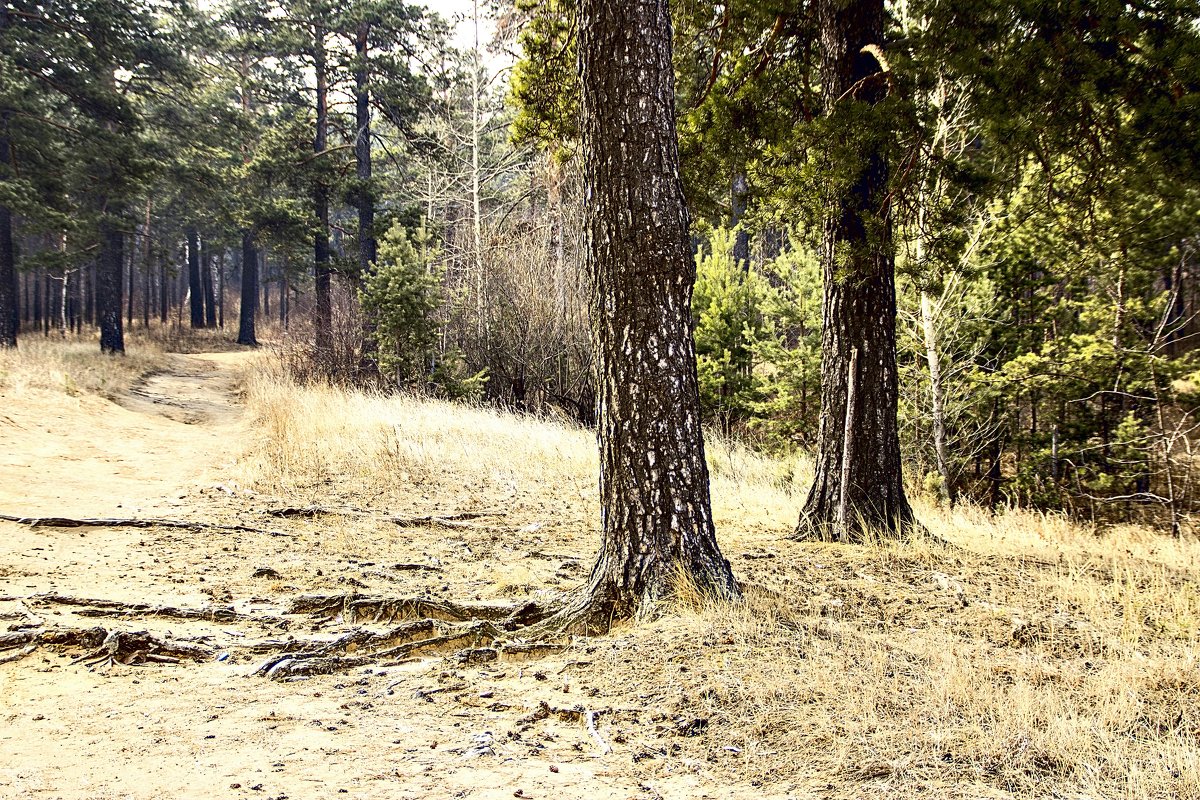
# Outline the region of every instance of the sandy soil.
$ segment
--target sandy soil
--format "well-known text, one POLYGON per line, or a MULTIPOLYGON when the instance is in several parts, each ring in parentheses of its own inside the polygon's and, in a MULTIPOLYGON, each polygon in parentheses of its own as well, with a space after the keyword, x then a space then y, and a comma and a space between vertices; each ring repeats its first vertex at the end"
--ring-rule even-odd
MULTIPOLYGON (((237 370, 246 354, 172 356, 168 369, 143 381, 115 404, 96 397, 46 399, 40 404, 9 404, 0 423, 0 512, 28 516, 152 516, 246 524, 261 532, 90 527, 54 529, 0 522, 0 632, 41 628, 140 630, 205 646, 213 656, 196 663, 95 666, 73 662, 86 648, 40 648, 22 660, 0 665, 0 798, 323 798, 762 797, 763 791, 720 782, 699 764, 664 763, 659 750, 627 738, 619 724, 636 717, 639 709, 615 708, 587 684, 595 644, 526 663, 505 659, 469 666, 439 653, 282 683, 251 675, 265 659, 252 644, 350 631, 343 621, 287 613, 289 599, 313 590, 330 594, 374 590, 396 596, 472 590, 471 566, 444 576, 436 565, 470 550, 463 531, 416 531, 359 519, 273 519, 262 512, 281 501, 241 491, 226 478, 240 444, 252 439, 237 402, 237 370), (237 616, 219 622, 108 608, 92 600, 233 611, 237 616), (618 746, 606 755, 585 723, 593 710, 600 742, 618 746), (419 569, 389 569, 392 562, 429 565, 419 569)), ((581 570, 577 553, 543 559, 549 583, 576 579, 581 570)))

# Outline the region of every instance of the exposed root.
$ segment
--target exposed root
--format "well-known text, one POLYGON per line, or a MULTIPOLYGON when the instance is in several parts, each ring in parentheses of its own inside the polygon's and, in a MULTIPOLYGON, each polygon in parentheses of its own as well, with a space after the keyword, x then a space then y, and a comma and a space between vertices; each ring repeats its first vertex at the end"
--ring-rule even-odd
POLYGON ((293 599, 288 613, 314 615, 330 619, 340 616, 347 625, 365 622, 376 624, 387 624, 403 620, 430 619, 451 622, 466 622, 481 620, 500 623, 504 627, 518 627, 544 614, 542 607, 534 603, 515 604, 475 603, 459 603, 421 598, 381 598, 355 594, 329 596, 306 595, 293 599))
POLYGON ((37 644, 30 644, 14 652, 2 655, 0 655, 0 664, 12 662, 19 660, 33 653, 37 648, 37 644))
POLYGON ((135 632, 111 631, 105 637, 98 648, 76 659, 71 663, 83 663, 91 669, 101 665, 109 667, 115 664, 130 665, 148 663, 177 664, 184 660, 201 661, 210 659, 213 655, 210 649, 196 645, 160 639, 145 631, 135 632))
POLYGON ((447 527, 465 527, 460 525, 463 521, 491 517, 502 517, 507 515, 507 511, 472 511, 439 513, 409 517, 389 515, 373 515, 371 512, 359 509, 341 509, 318 506, 308 506, 298 507, 286 506, 265 510, 267 515, 278 518, 314 518, 320 516, 339 516, 362 517, 377 516, 380 521, 389 522, 401 527, 413 527, 429 525, 439 525, 447 527))
MULTIPOLYGON (((403 625, 388 632, 378 633, 362 630, 353 632, 332 641, 319 643, 290 641, 279 643, 286 651, 262 664, 253 674, 279 680, 300 675, 327 674, 373 663, 389 666, 419 655, 445 654, 491 644, 499 638, 500 632, 492 622, 484 621, 453 627, 440 635, 428 636, 437 628, 433 620, 426 619, 403 625), (355 653, 354 657, 342 657, 335 654, 340 652, 355 653)), ((259 643, 250 649, 260 652, 274 643, 259 643)))
POLYGON ((410 517, 391 516, 387 520, 400 527, 412 527, 426 525, 439 525, 447 527, 464 527, 456 524, 466 520, 494 517, 502 517, 508 514, 504 511, 475 511, 473 512, 460 512, 410 517))
POLYGON ((189 620, 216 621, 227 622, 241 620, 261 622, 279 622, 278 618, 257 617, 238 613, 230 607, 218 607, 194 609, 169 606, 158 606, 141 603, 127 603, 119 601, 47 594, 28 597, 26 601, 36 604, 52 604, 84 607, 74 613, 80 616, 91 617, 117 616, 130 617, 156 617, 189 620))
POLYGON ((255 675, 263 675, 271 680, 281 681, 303 676, 330 674, 344 671, 373 663, 373 659, 365 657, 342 656, 325 657, 294 655, 285 655, 271 661, 256 670, 255 675))
POLYGON ((178 663, 183 660, 202 661, 212 657, 212 651, 205 647, 188 643, 161 639, 147 632, 110 631, 98 627, 86 629, 73 629, 59 628, 23 630, 0 635, 0 651, 21 648, 15 653, 9 653, 0 658, 0 663, 15 661, 32 653, 40 646, 67 648, 89 647, 89 651, 71 663, 83 663, 91 668, 100 665, 110 666, 117 663, 125 665, 148 663, 178 663))
POLYGON ((0 520, 35 527, 68 528, 93 527, 120 528, 161 528, 182 529, 195 531, 244 532, 256 533, 282 537, 291 537, 287 533, 242 525, 228 525, 195 521, 153 518, 79 518, 57 517, 24 517, 0 513, 0 520))

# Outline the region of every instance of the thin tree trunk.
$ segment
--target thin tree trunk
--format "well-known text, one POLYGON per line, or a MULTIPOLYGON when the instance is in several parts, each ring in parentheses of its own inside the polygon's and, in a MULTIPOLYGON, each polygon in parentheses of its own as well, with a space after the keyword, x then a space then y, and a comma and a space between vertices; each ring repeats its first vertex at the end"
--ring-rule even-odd
POLYGON ((602 543, 585 592, 563 614, 605 625, 610 619, 640 612, 689 583, 706 596, 734 599, 740 592, 717 543, 710 509, 709 478, 704 455, 690 305, 695 276, 676 140, 670 18, 667 0, 610 3, 605 0, 584 0, 581 5, 580 49, 586 194, 590 197, 585 216, 586 257, 594 288, 593 319, 599 393, 600 482, 602 543))
POLYGON ((218 263, 217 282, 217 291, 218 313, 217 323, 219 328, 224 329, 225 325, 224 301, 225 297, 225 250, 222 249, 218 263))
POLYGON ((213 328, 217 327, 217 314, 212 265, 213 255, 202 241, 201 283, 204 296, 205 318, 205 328, 213 328))
POLYGON ((255 234, 251 231, 244 231, 242 237, 241 305, 240 306, 238 344, 253 346, 258 346, 255 329, 258 295, 258 254, 255 243, 255 234))
POLYGON ((943 500, 948 503, 953 501, 947 449, 940 356, 932 300, 927 292, 921 291, 920 298, 923 336, 930 379, 931 411, 934 446, 940 480, 939 492, 943 500))
POLYGON ((204 327, 203 293, 201 288, 200 251, 199 231, 193 226, 188 228, 186 233, 187 239, 188 290, 189 294, 190 326, 194 329, 204 327))
POLYGON ((42 295, 43 273, 41 269, 37 269, 27 274, 27 280, 31 281, 32 285, 32 312, 31 316, 32 328, 35 332, 41 327, 42 317, 42 295))
POLYGON ((88 325, 92 326, 97 324, 95 299, 96 297, 96 264, 93 262, 88 264, 86 269, 87 281, 84 300, 85 308, 85 320, 88 325))
MULTIPOLYGON (((318 226, 314 239, 314 343, 320 354, 329 354, 332 348, 332 320, 329 230, 329 187, 319 178, 314 193, 314 203, 318 226)), ((316 130, 314 140, 314 152, 319 155, 327 149, 328 121, 328 81, 326 68, 325 29, 318 22, 314 27, 314 63, 316 82, 316 130)))
MULTIPOLYGON (((357 202, 359 222, 358 247, 360 280, 364 280, 373 272, 376 259, 376 241, 374 235, 375 200, 372 182, 370 101, 369 94, 369 40, 372 23, 364 21, 358 25, 355 42, 356 64, 354 74, 355 83, 356 127, 355 151, 358 188, 357 202)), ((378 374, 375 337, 375 320, 363 313, 363 341, 359 367, 361 372, 371 377, 378 374)))
POLYGON ((134 325, 135 309, 135 300, 136 274, 134 253, 136 246, 136 241, 128 248, 126 248, 125 259, 127 266, 127 280, 128 293, 126 307, 126 322, 131 331, 134 325))
POLYGON ((732 255, 735 262, 742 271, 749 271, 750 265, 750 240, 749 233, 741 226, 747 207, 747 196, 749 191, 746 176, 743 171, 738 171, 734 176, 731 189, 731 224, 735 229, 735 237, 732 255))
MULTIPOLYGON (((16 347, 19 328, 19 310, 17 276, 15 262, 15 248, 13 236, 13 215, 9 206, 0 204, 0 347, 7 348, 16 347)), ((6 176, 11 165, 12 155, 8 132, 10 114, 7 110, 0 113, 0 169, 4 169, 6 176)), ((8 8, 6 4, 0 11, 0 31, 8 25, 8 8)))
POLYGON ((870 530, 894 535, 912 527, 914 520, 903 486, 897 419, 898 385, 895 334, 896 307, 890 212, 887 197, 889 171, 879 121, 871 119, 869 110, 887 96, 889 84, 881 56, 885 19, 884 0, 818 0, 825 114, 841 124, 838 148, 854 148, 860 157, 836 166, 838 178, 829 185, 850 187, 827 198, 821 253, 824 282, 822 350, 822 392, 815 479, 804 506, 796 536, 863 541, 870 530), (850 382, 858 387, 849 439, 843 435, 850 382), (838 530, 841 499, 847 498, 846 530, 838 530), (858 351, 857 373, 850 375, 851 359, 858 351), (844 171, 858 169, 845 180, 844 171))
POLYGON ((112 204, 106 209, 102 208, 106 213, 100 224, 100 234, 101 240, 96 272, 96 308, 100 329, 100 347, 102 352, 123 354, 125 350, 121 317, 122 307, 124 252, 124 237, 115 220, 120 217, 120 208, 112 204))
POLYGON ((169 283, 165 258, 160 255, 159 274, 159 312, 160 322, 164 327, 168 324, 170 303, 169 294, 169 283))

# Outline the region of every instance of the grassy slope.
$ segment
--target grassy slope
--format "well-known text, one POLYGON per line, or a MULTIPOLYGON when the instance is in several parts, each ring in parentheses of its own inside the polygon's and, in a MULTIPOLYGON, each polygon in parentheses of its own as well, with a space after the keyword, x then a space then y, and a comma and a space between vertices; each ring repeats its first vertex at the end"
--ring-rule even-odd
MULTIPOLYGON (((662 782, 683 770, 717 781, 826 796, 1200 797, 1200 589, 1200 545, 1130 528, 1095 533, 1053 516, 1013 511, 994 517, 977 509, 919 506, 921 520, 956 547, 887 544, 863 548, 786 541, 802 496, 804 464, 779 463, 716 441, 710 444, 715 509, 722 546, 749 589, 747 603, 736 608, 705 608, 694 601, 653 623, 621 628, 587 646, 578 688, 630 714, 626 731, 618 710, 613 721, 636 774, 662 782)), ((558 592, 581 580, 559 554, 589 555, 595 548, 596 462, 591 435, 570 426, 435 402, 297 386, 270 370, 250 377, 247 398, 262 438, 241 463, 242 479, 257 489, 296 502, 419 511, 497 508, 506 513, 504 533, 451 535, 463 558, 438 589, 451 596, 507 596, 558 592)), ((371 531, 350 528, 328 547, 349 547, 371 531)))

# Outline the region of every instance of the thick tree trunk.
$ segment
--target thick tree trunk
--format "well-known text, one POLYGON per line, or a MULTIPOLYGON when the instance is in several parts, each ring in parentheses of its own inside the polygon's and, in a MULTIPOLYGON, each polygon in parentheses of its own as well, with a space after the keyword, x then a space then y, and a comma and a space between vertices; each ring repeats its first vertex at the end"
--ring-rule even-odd
POLYGON ((189 227, 186 232, 187 240, 187 252, 190 319, 190 326, 195 329, 204 327, 203 291, 201 286, 200 249, 199 231, 194 227, 189 227))
POLYGON ((118 209, 109 204, 101 204, 109 206, 100 224, 100 249, 96 266, 96 312, 100 329, 100 347, 102 352, 123 354, 125 350, 122 325, 122 309, 124 274, 124 236, 114 219, 119 217, 118 209))
POLYGON ((670 18, 667 0, 631 0, 625 3, 585 0, 581 5, 580 52, 587 207, 585 217, 586 257, 593 284, 593 328, 598 370, 602 544, 586 590, 573 612, 593 621, 629 616, 676 592, 683 582, 714 598, 730 599, 740 595, 730 567, 718 548, 710 507, 709 478, 704 455, 690 306, 695 274, 676 143, 670 18))
POLYGON ((255 243, 255 234, 250 231, 244 231, 242 237, 241 292, 239 323, 238 344, 253 346, 258 346, 255 329, 258 295, 258 255, 255 243))
MULTIPOLYGON (((314 192, 314 203, 318 226, 314 239, 314 343, 319 353, 326 354, 332 350, 332 322, 329 229, 329 188, 319 179, 314 192)), ((314 140, 314 153, 321 154, 327 149, 328 119, 328 83, 326 68, 325 29, 318 23, 314 28, 314 63, 316 79, 316 128, 314 140)))
MULTIPOLYGON (((0 204, 0 347, 8 348, 16 347, 19 327, 19 309, 17 276, 15 264, 15 248, 13 236, 12 211, 8 206, 0 204)), ((7 180, 7 172, 11 166, 11 147, 7 133, 9 113, 4 111, 0 116, 0 171, 0 179, 7 180)), ((7 9, 0 20, 7 24, 7 9)))
POLYGON ((858 155, 831 166, 833 192, 828 199, 821 252, 824 281, 822 352, 822 403, 815 479, 800 517, 797 536, 863 541, 869 532, 896 535, 913 526, 913 515, 904 491, 897 422, 898 384, 895 335, 896 301, 888 186, 889 170, 884 151, 886 128, 868 112, 889 94, 888 74, 881 61, 885 18, 884 0, 821 0, 818 4, 824 100, 830 123, 837 126, 838 150, 848 149, 858 155))

